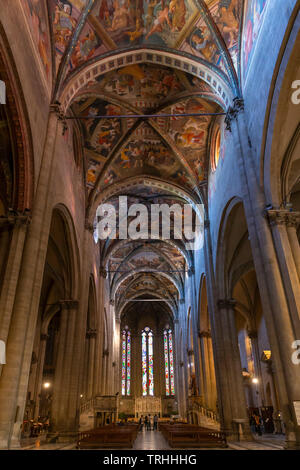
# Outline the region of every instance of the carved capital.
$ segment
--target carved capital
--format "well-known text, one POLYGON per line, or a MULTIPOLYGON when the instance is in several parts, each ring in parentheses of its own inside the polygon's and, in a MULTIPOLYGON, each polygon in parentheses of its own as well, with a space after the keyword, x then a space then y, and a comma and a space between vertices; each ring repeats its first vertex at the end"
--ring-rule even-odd
POLYGON ((73 309, 77 309, 79 305, 79 302, 75 300, 67 299, 69 300, 60 300, 59 303, 60 304, 62 309, 71 310, 73 309))
POLYGON ((19 226, 23 225, 26 226, 30 224, 31 220, 31 214, 29 210, 25 210, 24 212, 15 211, 9 208, 7 216, 1 216, 0 219, 0 226, 19 226))
POLYGON ((219 309, 223 309, 232 310, 235 308, 236 302, 234 299, 219 299, 217 303, 219 309))
POLYGON ((244 110, 244 100, 238 97, 237 97, 233 99, 234 104, 233 107, 229 107, 229 108, 226 115, 225 122, 226 126, 226 130, 232 131, 231 122, 236 118, 239 113, 244 110))
POLYGON ((97 336, 97 330, 95 329, 88 329, 86 332, 86 338, 88 339, 92 338, 96 338, 97 336))
POLYGON ((249 331, 248 332, 248 337, 252 340, 257 338, 258 336, 258 335, 257 331, 253 330, 249 331))
POLYGON ((100 267, 99 273, 101 277, 103 277, 105 280, 107 277, 107 273, 106 269, 102 266, 103 267, 100 267))
POLYGON ((62 123, 63 131, 62 130, 62 135, 66 135, 65 134, 68 129, 67 122, 64 114, 60 104, 59 102, 55 102, 55 103, 50 104, 50 112, 52 112, 56 114, 58 121, 62 123))
POLYGON ((288 227, 295 227, 295 228, 299 225, 300 221, 300 212, 295 212, 287 210, 279 210, 273 209, 271 210, 266 210, 265 213, 266 216, 270 225, 270 226, 281 225, 285 225, 288 227))
POLYGON ((211 333, 208 329, 208 331, 199 331, 198 334, 199 338, 211 338, 211 333))

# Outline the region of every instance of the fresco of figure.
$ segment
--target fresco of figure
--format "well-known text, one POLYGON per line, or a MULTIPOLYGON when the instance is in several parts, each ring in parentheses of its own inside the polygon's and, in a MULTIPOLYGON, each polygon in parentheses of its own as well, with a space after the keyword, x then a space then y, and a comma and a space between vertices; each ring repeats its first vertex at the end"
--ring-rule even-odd
POLYGON ((193 31, 190 37, 190 44, 193 49, 199 53, 208 61, 214 61, 217 52, 217 48, 215 44, 212 40, 211 35, 207 27, 197 28, 193 31))
POLYGON ((153 23, 152 27, 146 36, 146 40, 152 35, 157 32, 161 32, 163 31, 163 27, 165 23, 172 29, 172 25, 169 16, 169 7, 165 6, 163 10, 159 10, 159 11, 156 18, 153 23))
POLYGON ((239 28, 239 12, 240 0, 221 0, 219 6, 217 24, 224 36, 228 35, 229 39, 228 44, 229 49, 234 46, 237 40, 239 28))
POLYGON ((172 31, 181 31, 185 25, 186 8, 184 0, 171 0, 170 4, 169 5, 169 12, 171 16, 172 20, 171 19, 172 25, 172 31))
POLYGON ((114 10, 111 27, 107 30, 113 32, 127 28, 129 24, 129 9, 128 5, 126 1, 124 2, 117 0, 115 0, 114 5, 114 10))

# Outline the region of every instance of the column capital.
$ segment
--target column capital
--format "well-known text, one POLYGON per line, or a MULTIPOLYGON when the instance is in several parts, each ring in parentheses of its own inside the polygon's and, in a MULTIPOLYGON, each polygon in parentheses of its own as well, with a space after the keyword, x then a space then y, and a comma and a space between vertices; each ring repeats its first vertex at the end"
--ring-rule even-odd
POLYGON ((256 339, 258 336, 258 334, 256 330, 251 330, 247 332, 248 336, 251 340, 254 339, 256 339))
POLYGON ((221 309, 233 310, 235 308, 236 304, 236 300, 231 298, 232 299, 219 299, 217 302, 218 308, 221 309))
POLYGON ((63 111, 61 105, 58 101, 55 102, 50 104, 50 112, 56 114, 58 121, 62 123, 63 128, 62 135, 66 135, 65 134, 68 129, 67 122, 63 111))
POLYGON ((226 127, 226 131, 227 130, 231 131, 231 124, 233 120, 235 120, 238 115, 241 111, 244 111, 244 100, 239 97, 235 97, 233 101, 233 106, 228 109, 225 120, 226 127))
POLYGON ((86 338, 88 339, 92 338, 96 338, 97 336, 97 330, 95 329, 89 329, 91 328, 87 329, 86 334, 86 338))
POLYGON ((30 224, 31 220, 31 213, 28 209, 23 212, 15 211, 9 208, 7 216, 1 216, 0 219, 0 227, 5 225, 12 226, 12 225, 17 226, 25 225, 26 226, 30 224))
POLYGON ((210 330, 206 330, 208 331, 199 331, 198 334, 199 338, 211 338, 211 334, 210 330))
POLYGON ((79 302, 76 300, 69 299, 65 300, 60 300, 59 303, 61 307, 62 308, 68 310, 77 309, 79 305, 79 302))
POLYGON ((99 272, 100 276, 104 278, 105 280, 107 277, 107 272, 106 270, 102 265, 99 270, 99 272))
POLYGON ((266 216, 270 225, 270 226, 281 225, 285 225, 288 227, 297 227, 300 222, 300 212, 286 210, 284 209, 273 209, 269 210, 266 210, 265 213, 266 216))

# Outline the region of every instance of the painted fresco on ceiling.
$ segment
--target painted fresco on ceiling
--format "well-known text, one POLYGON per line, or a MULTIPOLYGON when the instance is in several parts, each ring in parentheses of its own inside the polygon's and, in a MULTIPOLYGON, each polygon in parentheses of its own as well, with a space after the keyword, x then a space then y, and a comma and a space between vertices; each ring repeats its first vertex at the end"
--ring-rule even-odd
POLYGON ((137 110, 144 111, 148 109, 157 107, 164 99, 173 97, 178 93, 184 91, 198 91, 212 97, 216 95, 211 87, 199 78, 181 71, 162 66, 158 67, 150 64, 136 64, 127 66, 100 76, 95 81, 91 81, 82 91, 82 94, 100 91, 110 95, 113 99, 117 97, 125 101, 137 110))
MULTIPOLYGON (((108 156, 112 153, 115 146, 120 139, 134 124, 137 119, 97 119, 96 116, 115 115, 145 112, 149 109, 154 109, 166 100, 170 100, 182 91, 199 91, 203 96, 212 97, 212 91, 210 87, 198 78, 179 71, 174 71, 167 67, 158 68, 146 64, 128 66, 100 77, 97 81, 91 83, 83 90, 81 99, 73 104, 73 114, 91 118, 80 121, 84 129, 85 143, 85 156, 87 160, 87 184, 89 188, 93 188, 108 156), (94 93, 109 97, 113 100, 119 99, 125 107, 107 103, 99 98, 88 97, 94 93), (128 112, 128 107, 133 110, 128 112)), ((120 179, 141 174, 147 174, 164 178, 170 178, 178 184, 186 186, 191 184, 186 171, 172 152, 162 141, 161 137, 149 126, 145 124, 137 129, 134 136, 122 149, 102 179, 102 189, 120 179)), ((205 178, 204 163, 209 117, 164 118, 157 118, 156 122, 159 128, 171 138, 178 149, 188 161, 194 171, 196 179, 200 182, 205 178)), ((197 98, 193 98, 170 106, 161 112, 177 114, 203 112, 207 111, 212 112, 215 108, 215 104, 211 104, 197 98)))
POLYGON ((51 0, 51 13, 53 32, 56 61, 56 68, 58 68, 61 58, 71 38, 78 21, 80 15, 83 9, 87 6, 88 0, 51 0))
POLYGON ((254 54, 256 43, 262 24, 265 14, 268 0, 245 0, 245 8, 244 21, 242 41, 242 72, 243 82, 245 82, 251 63, 252 58, 254 54))
POLYGON ((226 69, 224 63, 221 52, 220 51, 211 32, 202 16, 201 16, 195 24, 190 33, 189 33, 181 47, 181 50, 188 53, 198 57, 216 65, 217 66, 226 73, 226 69))
POLYGON ((242 11, 243 0, 219 0, 212 2, 209 0, 205 0, 209 8, 213 18, 221 33, 231 56, 236 70, 238 70, 239 40, 239 33, 242 11))
POLYGON ((107 50, 102 41, 94 30, 86 23, 74 49, 69 63, 69 70, 71 71, 76 68, 83 64, 95 55, 103 54, 107 50))
POLYGON ((180 91, 184 91, 184 86, 180 81, 175 71, 166 67, 157 67, 145 64, 141 65, 137 64, 125 67, 110 73, 104 76, 99 77, 100 87, 107 93, 115 94, 119 97, 125 100, 135 108, 143 110, 157 106, 159 102, 165 98, 173 95, 180 91))
POLYGON ((95 7, 92 12, 90 21, 93 23, 94 28, 102 31, 103 40, 112 48, 116 48, 147 43, 159 46, 165 46, 174 47, 178 42, 197 14, 197 7, 192 0, 139 0, 135 1, 125 0, 102 0, 95 7))
POLYGON ((25 12, 33 39, 39 53, 40 58, 44 68, 47 78, 50 78, 51 66, 51 48, 48 31, 47 22, 47 10, 45 4, 43 0, 22 0, 22 5, 25 12))
MULTIPOLYGON (((162 141, 156 133, 147 124, 143 124, 134 132, 130 140, 122 149, 112 164, 112 169, 117 177, 112 179, 114 183, 118 179, 122 179, 134 176, 145 174, 167 179, 169 178, 180 185, 185 186, 189 185, 190 183, 187 173, 173 153, 162 141)), ((110 175, 109 178, 109 183, 112 183, 110 175)))
POLYGON ((81 121, 84 132, 84 154, 87 162, 86 165, 87 171, 86 176, 86 180, 88 188, 93 188, 96 182, 98 176, 108 156, 118 141, 122 133, 122 123, 120 119, 96 119, 95 116, 115 115, 119 115, 123 112, 122 108, 106 102, 100 99, 91 98, 90 100, 84 98, 78 102, 73 104, 73 108, 74 114, 89 118, 81 121))
POLYGON ((162 257, 157 254, 153 252, 149 252, 143 251, 145 252, 139 253, 134 256, 126 263, 129 269, 137 269, 141 268, 146 269, 157 269, 161 268, 165 261, 162 257))
MULTIPOLYGON (((210 116, 187 117, 182 117, 178 116, 163 120, 164 129, 173 140, 177 147, 184 155, 187 161, 190 163, 196 174, 199 182, 203 181, 205 177, 205 156, 207 137, 210 120, 210 116)), ((200 99, 192 98, 175 104, 163 112, 172 114, 197 113, 214 112, 214 107, 200 99)))

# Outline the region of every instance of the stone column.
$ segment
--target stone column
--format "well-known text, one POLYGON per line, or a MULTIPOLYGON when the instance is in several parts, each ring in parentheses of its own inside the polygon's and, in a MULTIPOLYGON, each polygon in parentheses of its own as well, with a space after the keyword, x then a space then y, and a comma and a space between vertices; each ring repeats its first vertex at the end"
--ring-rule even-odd
MULTIPOLYGON (((22 259, 22 256, 27 228, 31 220, 29 213, 21 214, 10 213, 7 218, 1 217, 0 222, 1 226, 8 229, 12 227, 12 234, 9 246, 9 251, 1 290, 0 305, 0 310, 1 314, 0 321, 0 339, 6 343, 7 341, 16 291, 22 259)), ((0 378, 1 376, 3 366, 0 364, 0 378)))
POLYGON ((199 331, 199 337, 201 348, 201 358, 203 382, 204 400, 204 406, 211 409, 216 409, 216 398, 214 386, 213 368, 213 363, 211 339, 211 335, 210 331, 199 331))
POLYGON ((61 300, 61 321, 59 339, 59 345, 53 389, 53 397, 51 417, 52 432, 59 432, 64 438, 70 433, 75 433, 76 429, 76 407, 73 402, 71 382, 74 371, 72 365, 74 353, 75 343, 77 339, 76 332, 76 325, 78 305, 78 301, 70 300, 61 300), (70 408, 74 411, 70 414, 70 408))
POLYGON ((94 386, 94 374, 95 358, 96 360, 95 354, 97 331, 94 329, 89 329, 86 333, 86 337, 88 341, 88 353, 87 376, 87 398, 92 398, 93 394, 94 386))
POLYGON ((40 400, 40 396, 42 388, 42 383, 44 363, 45 357, 47 338, 48 338, 47 334, 41 334, 40 337, 39 351, 38 358, 36 374, 36 378, 34 388, 33 399, 35 403, 34 410, 34 419, 37 419, 39 415, 40 400))
POLYGON ((238 344, 238 340, 235 323, 234 310, 236 302, 232 299, 223 299, 218 301, 218 306, 221 318, 224 346, 223 367, 227 369, 229 378, 230 390, 230 415, 226 417, 233 425, 233 435, 229 437, 237 438, 243 440, 251 439, 248 414, 246 407, 245 393, 243 383, 242 370, 238 344), (236 432, 240 431, 241 427, 237 425, 242 425, 243 434, 236 437, 236 432))
POLYGON ((114 337, 114 357, 113 364, 114 370, 113 368, 114 374, 114 382, 112 392, 113 396, 114 395, 120 391, 120 339, 120 330, 121 322, 120 315, 116 313, 115 314, 115 328, 113 333, 114 337))
MULTIPOLYGON (((22 258, 17 287, 15 291, 15 296, 7 342, 7 363, 3 369, 0 384, 0 448, 8 448, 19 447, 19 441, 25 406, 30 366, 42 283, 44 266, 46 256, 52 211, 52 183, 55 172, 55 150, 58 128, 61 117, 58 107, 54 104, 49 115, 47 133, 37 186, 31 224, 29 225, 22 258)), ((8 302, 7 307, 11 308, 8 302)))
MULTIPOLYGON (((265 315, 269 338, 276 367, 277 388, 286 429, 286 448, 300 448, 300 432, 292 402, 300 400, 299 366, 294 364, 291 359, 292 349, 292 343, 300 337, 300 321, 296 318, 295 309, 290 306, 291 299, 286 291, 285 281, 290 283, 282 269, 283 254, 280 247, 279 254, 275 250, 271 231, 268 224, 265 198, 257 178, 250 140, 248 134, 244 112, 244 106, 242 100, 236 98, 234 108, 229 111, 227 118, 227 123, 232 130, 235 141, 242 185, 244 189, 244 204, 256 272, 265 315)), ((278 244, 279 237, 276 237, 278 244)))
POLYGON ((271 229, 275 247, 279 263, 286 294, 295 331, 300 335, 300 279, 298 275, 300 271, 300 263, 297 267, 296 261, 300 257, 300 248, 296 232, 296 228, 300 221, 300 212, 292 212, 285 210, 267 210, 267 216, 271 229))
POLYGON ((217 409, 220 420, 221 427, 221 431, 225 433, 228 439, 235 440, 237 436, 233 428, 232 418, 233 418, 231 405, 231 395, 232 383, 229 374, 228 366, 224 364, 225 351, 224 336, 220 313, 217 304, 218 293, 217 291, 212 256, 212 250, 209 221, 205 220, 204 226, 205 228, 204 247, 205 265, 207 288, 207 296, 213 347, 216 378, 217 396, 217 409))
POLYGON ((254 359, 254 369, 256 373, 256 377, 260 380, 259 381, 258 387, 260 396, 261 404, 263 406, 265 406, 265 396, 264 385, 262 379, 261 361, 260 360, 259 353, 258 336, 257 331, 252 330, 247 332, 249 337, 251 341, 251 345, 254 359))
POLYGON ((96 316, 100 318, 97 322, 97 338, 96 342, 95 363, 95 371, 94 396, 104 394, 104 384, 105 376, 104 372, 105 366, 104 343, 104 321, 105 323, 104 314, 104 291, 105 287, 104 285, 107 274, 105 269, 101 268, 99 272, 100 276, 99 281, 99 308, 98 306, 99 314, 96 316))
POLYGON ((300 281, 300 247, 298 238, 297 233, 297 227, 299 226, 300 220, 300 213, 291 212, 288 216, 286 225, 287 227, 287 231, 291 249, 294 258, 295 266, 297 271, 299 283, 300 281))

